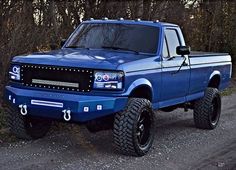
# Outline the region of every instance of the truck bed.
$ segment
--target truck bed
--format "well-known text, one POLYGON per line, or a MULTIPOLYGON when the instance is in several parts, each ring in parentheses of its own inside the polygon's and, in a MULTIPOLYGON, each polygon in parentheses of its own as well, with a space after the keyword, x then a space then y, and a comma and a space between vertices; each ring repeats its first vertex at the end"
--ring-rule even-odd
POLYGON ((217 56, 221 56, 230 55, 227 53, 221 53, 207 52, 195 51, 191 51, 191 52, 189 56, 190 58, 197 57, 206 57, 217 56))

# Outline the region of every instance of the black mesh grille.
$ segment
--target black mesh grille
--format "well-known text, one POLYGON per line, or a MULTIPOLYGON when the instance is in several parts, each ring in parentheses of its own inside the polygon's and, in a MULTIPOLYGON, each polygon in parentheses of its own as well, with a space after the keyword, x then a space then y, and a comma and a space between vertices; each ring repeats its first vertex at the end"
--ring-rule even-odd
POLYGON ((93 81, 93 70, 89 69, 76 68, 58 67, 53 66, 31 65, 22 65, 21 68, 21 82, 26 86, 55 89, 62 90, 88 92, 91 90, 93 81))

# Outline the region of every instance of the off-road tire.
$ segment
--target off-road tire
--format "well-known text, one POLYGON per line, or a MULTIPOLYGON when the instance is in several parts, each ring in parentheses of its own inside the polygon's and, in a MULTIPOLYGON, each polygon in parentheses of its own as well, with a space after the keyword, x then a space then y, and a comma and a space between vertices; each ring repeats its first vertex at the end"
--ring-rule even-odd
POLYGON ((127 155, 138 156, 142 156, 146 154, 150 149, 152 145, 154 137, 154 113, 152 109, 151 103, 149 100, 141 98, 130 98, 127 105, 126 109, 122 112, 117 113, 115 116, 113 132, 114 136, 114 141, 116 146, 123 154, 127 155), (141 144, 138 139, 139 129, 138 127, 142 117, 146 117, 143 121, 145 125, 144 126, 144 130, 146 134, 145 136, 146 136, 144 144, 141 144))
POLYGON ((7 115, 7 122, 11 132, 18 138, 28 140, 36 139, 44 137, 49 130, 51 126, 52 121, 47 119, 44 119, 36 117, 25 116, 21 115, 18 109, 9 106, 8 105, 6 109, 7 115))
POLYGON ((194 107, 194 118, 195 126, 198 128, 203 129, 207 129, 211 130, 217 127, 219 120, 221 112, 221 97, 219 91, 215 88, 207 88, 205 92, 205 94, 203 98, 195 102, 194 107))

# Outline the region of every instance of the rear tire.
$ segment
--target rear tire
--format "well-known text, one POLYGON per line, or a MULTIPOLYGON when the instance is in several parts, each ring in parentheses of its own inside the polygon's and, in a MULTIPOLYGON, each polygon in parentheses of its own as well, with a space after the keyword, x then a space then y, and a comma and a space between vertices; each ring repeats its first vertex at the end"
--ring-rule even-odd
POLYGON ((201 99, 195 102, 194 107, 194 121, 197 128, 203 129, 207 129, 211 130, 216 128, 219 122, 219 120, 221 112, 221 97, 219 91, 215 88, 207 88, 205 92, 205 96, 201 99))
POLYGON ((24 116, 19 113, 19 110, 8 106, 7 109, 8 114, 7 112, 8 125, 10 129, 11 132, 18 138, 27 140, 36 139, 44 137, 49 130, 51 126, 52 121, 50 120, 36 117, 24 116))
POLYGON ((114 136, 114 140, 115 144, 120 151, 124 154, 126 155, 141 156, 145 155, 150 149, 152 145, 154 137, 154 115, 151 104, 147 99, 137 98, 130 98, 127 107, 123 112, 120 112, 115 115, 114 128, 113 132, 114 136))

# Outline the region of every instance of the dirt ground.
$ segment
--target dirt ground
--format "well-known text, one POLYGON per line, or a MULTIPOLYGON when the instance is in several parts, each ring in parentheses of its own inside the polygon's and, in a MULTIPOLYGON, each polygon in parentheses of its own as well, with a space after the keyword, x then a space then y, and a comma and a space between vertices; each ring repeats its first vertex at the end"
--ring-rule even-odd
POLYGON ((9 134, 4 136, 0 136, 0 169, 5 170, 24 169, 76 169, 141 169, 168 169, 179 170, 188 169, 202 169, 213 170, 217 169, 232 170, 236 170, 236 92, 229 96, 223 97, 223 104, 221 120, 219 126, 214 130, 210 131, 195 129, 192 117, 192 111, 186 112, 182 110, 177 110, 171 113, 157 112, 156 115, 157 122, 156 127, 156 135, 153 147, 149 153, 145 156, 141 158, 125 156, 116 151, 112 141, 112 131, 106 131, 93 134, 89 133, 83 126, 65 125, 63 130, 58 130, 56 126, 45 138, 33 141, 26 141, 18 140, 9 134))

